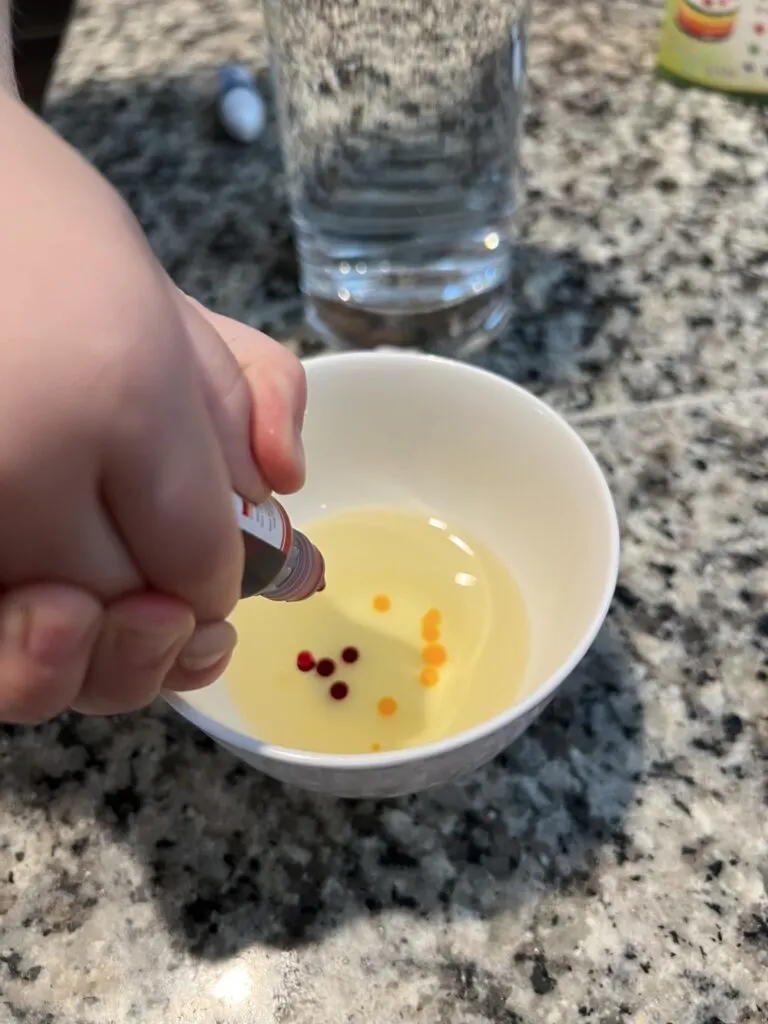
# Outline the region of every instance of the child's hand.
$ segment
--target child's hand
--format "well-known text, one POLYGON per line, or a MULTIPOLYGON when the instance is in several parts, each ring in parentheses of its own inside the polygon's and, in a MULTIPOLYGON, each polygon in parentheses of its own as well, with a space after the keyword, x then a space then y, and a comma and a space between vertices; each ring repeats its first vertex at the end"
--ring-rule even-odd
POLYGON ((232 630, 223 621, 239 597, 243 546, 232 514, 231 489, 257 502, 272 489, 285 492, 301 487, 304 471, 300 435, 306 388, 300 364, 285 350, 256 331, 209 313, 177 291, 154 259, 133 217, 109 185, 14 99, 0 93, 3 155, 0 167, 0 571, 0 720, 28 721, 48 717, 71 705, 96 713, 128 710, 146 704, 164 684, 186 689, 212 680, 232 650, 232 630))

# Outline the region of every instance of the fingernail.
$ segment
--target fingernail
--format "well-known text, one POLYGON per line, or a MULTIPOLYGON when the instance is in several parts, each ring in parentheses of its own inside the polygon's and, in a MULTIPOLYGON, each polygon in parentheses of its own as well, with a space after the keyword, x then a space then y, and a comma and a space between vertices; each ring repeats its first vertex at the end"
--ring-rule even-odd
POLYGON ((293 449, 295 457, 303 473, 305 470, 306 463, 304 446, 301 428, 295 425, 293 432, 293 449))
POLYGON ((295 409, 294 416, 294 420, 297 430, 301 433, 304 424, 306 413, 306 401, 304 401, 295 409))
POLYGON ((180 654, 178 660, 179 667, 186 671, 199 672, 211 668, 230 654, 236 645, 237 637, 235 630, 229 623, 223 622, 199 627, 194 635, 186 645, 180 654))
POLYGON ((117 627, 113 639, 114 649, 122 662, 131 668, 144 670, 154 668, 165 663, 186 634, 178 631, 139 629, 127 627, 117 627))
POLYGON ((295 387, 286 379, 280 379, 278 386, 284 402, 284 410, 288 417, 284 427, 285 432, 284 437, 287 450, 291 457, 296 461, 303 472, 305 465, 305 459, 302 432, 304 417, 304 408, 295 408, 295 387))

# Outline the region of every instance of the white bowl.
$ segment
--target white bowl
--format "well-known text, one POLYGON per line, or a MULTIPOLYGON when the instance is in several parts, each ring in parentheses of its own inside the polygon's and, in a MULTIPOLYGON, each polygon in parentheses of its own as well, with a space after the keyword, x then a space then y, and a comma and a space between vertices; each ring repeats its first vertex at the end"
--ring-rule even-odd
POLYGON ((359 755, 325 755, 274 746, 249 735, 221 680, 204 690, 166 696, 175 709, 237 756, 277 779, 306 789, 348 797, 384 797, 419 791, 461 776, 491 759, 513 741, 539 715, 591 645, 607 613, 617 579, 620 537, 614 505, 606 482, 592 454, 569 425, 541 401, 506 380, 465 364, 415 353, 380 351, 323 356, 306 361, 310 398, 305 427, 308 479, 303 492, 286 500, 285 506, 297 526, 339 511, 367 504, 424 508, 460 525, 488 546, 511 569, 522 592, 530 622, 531 650, 521 699, 489 721, 438 742, 399 751, 359 755))

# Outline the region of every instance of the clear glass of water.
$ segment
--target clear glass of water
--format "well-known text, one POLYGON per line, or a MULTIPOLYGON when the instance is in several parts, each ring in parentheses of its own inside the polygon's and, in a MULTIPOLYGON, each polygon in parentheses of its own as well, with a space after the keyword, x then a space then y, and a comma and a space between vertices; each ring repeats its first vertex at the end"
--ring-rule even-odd
POLYGON ((454 354, 467 354, 499 334, 510 317, 510 292, 527 31, 531 0, 264 0, 280 126, 308 322, 324 341, 338 347, 413 346, 454 354))

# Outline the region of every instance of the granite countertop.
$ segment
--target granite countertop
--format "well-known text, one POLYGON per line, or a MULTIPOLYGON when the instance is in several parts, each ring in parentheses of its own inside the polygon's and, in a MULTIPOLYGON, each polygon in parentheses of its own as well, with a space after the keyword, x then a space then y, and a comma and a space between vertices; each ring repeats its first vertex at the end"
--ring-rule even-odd
MULTIPOLYGON (((532 388, 570 416, 606 468, 621 513, 624 537, 621 581, 607 627, 577 677, 520 743, 465 784, 385 804, 335 802, 283 788, 246 769, 164 708, 113 721, 66 718, 36 730, 7 728, 0 733, 0 1022, 36 1024, 140 1021, 144 1024, 385 1024, 417 1020, 426 1024, 742 1024, 768 1021, 768 267, 768 114, 720 96, 676 90, 651 78, 658 12, 643 0, 538 1, 532 54, 518 316, 512 329, 480 361, 532 388)), ((295 343, 299 306, 273 122, 262 144, 244 150, 214 137, 208 111, 215 69, 232 55, 263 65, 263 32, 257 0, 85 0, 73 27, 48 110, 51 121, 101 167, 131 201, 163 262, 186 290, 295 343)))

